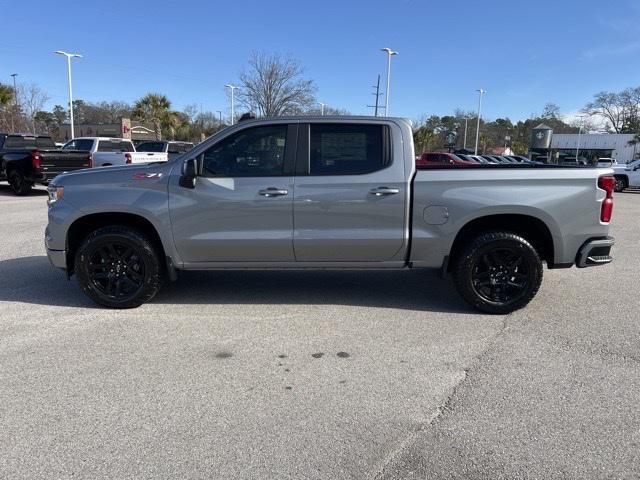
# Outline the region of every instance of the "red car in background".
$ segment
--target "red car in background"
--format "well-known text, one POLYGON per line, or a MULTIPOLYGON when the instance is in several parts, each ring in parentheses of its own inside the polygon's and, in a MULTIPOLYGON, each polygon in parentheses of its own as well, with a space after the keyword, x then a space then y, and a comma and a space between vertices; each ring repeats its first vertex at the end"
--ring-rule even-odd
POLYGON ((443 152, 430 152, 421 154, 416 160, 416 168, 427 167, 433 167, 447 165, 454 165, 465 166, 478 165, 478 163, 462 159, 454 154, 443 152))

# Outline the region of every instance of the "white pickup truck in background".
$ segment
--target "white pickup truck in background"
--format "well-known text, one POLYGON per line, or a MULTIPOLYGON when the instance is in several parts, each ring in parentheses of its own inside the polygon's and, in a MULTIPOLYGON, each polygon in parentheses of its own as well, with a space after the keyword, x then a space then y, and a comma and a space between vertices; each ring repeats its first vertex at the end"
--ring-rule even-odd
POLYGON ((167 154, 170 160, 190 150, 194 147, 194 144, 190 142, 176 141, 162 141, 159 140, 155 141, 148 141, 140 143, 135 147, 138 152, 163 152, 167 154))
POLYGON ((146 152, 137 152, 131 140, 117 138, 95 137, 81 137, 70 140, 62 148, 62 150, 83 151, 89 152, 91 156, 91 163, 93 167, 133 164, 138 164, 151 162, 168 161, 168 153, 146 152))
POLYGON ((615 191, 620 192, 630 187, 640 187, 640 159, 638 159, 626 164, 614 164, 613 167, 616 183, 615 184, 615 191))

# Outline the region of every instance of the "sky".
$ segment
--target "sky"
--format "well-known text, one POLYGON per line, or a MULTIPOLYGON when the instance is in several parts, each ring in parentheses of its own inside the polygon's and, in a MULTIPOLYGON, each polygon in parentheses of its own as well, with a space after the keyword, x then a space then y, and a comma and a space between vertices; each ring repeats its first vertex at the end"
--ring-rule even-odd
POLYGON ((88 101, 115 100, 131 102, 151 91, 166 94, 178 111, 191 104, 206 111, 229 111, 229 101, 224 84, 236 81, 252 51, 275 52, 295 57, 304 67, 306 77, 316 80, 318 101, 359 114, 370 114, 376 77, 380 73, 384 87, 386 75, 386 55, 379 49, 387 46, 400 53, 391 60, 390 114, 417 119, 430 114, 447 115, 457 108, 477 110, 477 88, 484 88, 483 118, 510 117, 514 122, 540 112, 548 101, 558 104, 563 113, 571 115, 580 110, 597 92, 640 85, 640 37, 636 34, 640 19, 640 0, 613 0, 607 3, 594 0, 481 1, 380 0, 255 1, 149 0, 96 2, 71 0, 0 0, 3 16, 0 43, 0 82, 11 83, 11 73, 18 73, 18 82, 38 84, 51 97, 46 106, 67 105, 66 59, 51 52, 61 50, 81 53, 84 57, 73 61, 74 98, 88 101))

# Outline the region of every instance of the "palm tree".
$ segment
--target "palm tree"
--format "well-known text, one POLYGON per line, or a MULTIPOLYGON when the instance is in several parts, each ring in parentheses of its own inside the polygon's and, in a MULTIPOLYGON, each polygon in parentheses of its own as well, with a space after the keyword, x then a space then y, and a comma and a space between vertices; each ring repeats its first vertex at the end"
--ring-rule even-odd
POLYGON ((166 96, 158 93, 149 93, 134 103, 133 117, 143 121, 152 123, 156 135, 156 139, 162 140, 162 130, 163 126, 171 126, 173 123, 173 112, 170 111, 171 103, 166 96))

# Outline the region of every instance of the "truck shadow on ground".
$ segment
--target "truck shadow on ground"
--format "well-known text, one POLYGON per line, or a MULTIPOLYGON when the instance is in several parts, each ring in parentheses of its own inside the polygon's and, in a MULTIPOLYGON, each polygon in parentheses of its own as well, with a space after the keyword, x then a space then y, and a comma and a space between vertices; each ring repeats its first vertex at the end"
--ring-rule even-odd
MULTIPOLYGON (((234 271, 180 272, 176 283, 167 282, 161 291, 150 303, 154 304, 213 305, 219 304, 294 305, 339 305, 405 309, 409 310, 457 313, 470 313, 475 312, 463 302, 457 294, 450 280, 440 280, 434 272, 421 270, 386 271, 376 270, 361 271, 234 271)), ((67 281, 65 273, 52 267, 45 256, 31 256, 0 261, 0 301, 68 307, 99 308, 81 292, 75 280, 67 281)))
MULTIPOLYGON (((6 183, 0 183, 0 196, 3 196, 19 198, 25 198, 25 197, 20 197, 16 196, 10 186, 6 183)), ((31 196, 44 196, 48 195, 46 188, 47 187, 39 186, 33 188, 31 193, 26 197, 27 198, 31 196)))

